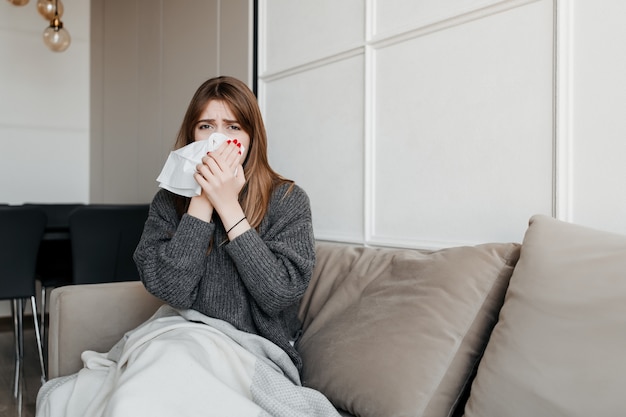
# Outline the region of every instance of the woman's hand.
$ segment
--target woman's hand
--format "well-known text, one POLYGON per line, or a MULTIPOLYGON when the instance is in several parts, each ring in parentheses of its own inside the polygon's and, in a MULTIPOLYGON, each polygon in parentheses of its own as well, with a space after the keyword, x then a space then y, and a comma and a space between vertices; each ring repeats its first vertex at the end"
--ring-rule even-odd
POLYGON ((240 144, 235 140, 222 143, 215 151, 210 152, 202 159, 202 163, 196 167, 197 171, 194 177, 202 189, 202 195, 192 198, 192 205, 195 198, 206 198, 211 208, 216 210, 225 224, 230 217, 241 216, 243 212, 239 203, 239 194, 246 182, 241 161, 240 144))

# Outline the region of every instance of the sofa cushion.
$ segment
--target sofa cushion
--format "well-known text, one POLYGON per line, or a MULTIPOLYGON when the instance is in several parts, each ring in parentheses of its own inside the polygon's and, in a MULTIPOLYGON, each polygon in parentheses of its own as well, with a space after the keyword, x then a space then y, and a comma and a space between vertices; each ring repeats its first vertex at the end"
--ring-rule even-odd
POLYGON ((503 243, 453 248, 430 252, 406 249, 379 249, 327 243, 320 243, 317 248, 317 264, 308 290, 301 305, 300 316, 303 323, 303 334, 297 346, 303 358, 303 383, 321 391, 338 407, 360 417, 425 416, 447 416, 455 408, 480 356, 503 301, 505 291, 519 253, 519 244, 503 243))
POLYGON ((626 237, 555 220, 545 216, 533 216, 523 240, 520 258, 512 277, 498 322, 494 329, 477 372, 465 412, 467 417, 588 416, 615 416, 624 414, 624 388, 626 384, 626 257, 626 237))

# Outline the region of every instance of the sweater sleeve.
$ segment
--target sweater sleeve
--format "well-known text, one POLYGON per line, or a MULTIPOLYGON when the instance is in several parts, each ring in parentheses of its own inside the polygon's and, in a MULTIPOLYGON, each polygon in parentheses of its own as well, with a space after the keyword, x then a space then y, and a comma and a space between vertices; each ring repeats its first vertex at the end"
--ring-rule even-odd
POLYGON ((164 190, 160 190, 153 199, 141 239, 134 253, 134 259, 137 265, 140 277, 144 285, 149 292, 176 308, 190 308, 197 296, 197 287, 205 272, 205 259, 211 237, 216 226, 212 223, 207 223, 186 214, 179 220, 176 211, 172 194, 164 190))
POLYGON ((252 228, 236 238, 227 245, 226 250, 233 260, 244 284, 258 306, 269 316, 275 317, 301 299, 309 284, 315 262, 315 246, 309 198, 302 189, 294 185, 289 192, 287 186, 278 187, 271 200, 269 210, 258 232, 252 228))

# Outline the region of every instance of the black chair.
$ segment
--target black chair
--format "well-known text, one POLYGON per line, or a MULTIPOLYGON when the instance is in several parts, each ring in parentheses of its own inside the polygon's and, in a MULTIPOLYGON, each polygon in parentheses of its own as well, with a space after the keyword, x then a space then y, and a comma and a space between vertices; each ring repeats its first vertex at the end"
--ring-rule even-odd
POLYGON ((2 206, 0 210, 0 263, 0 299, 8 299, 12 301, 12 312, 14 325, 15 345, 15 360, 14 395, 17 399, 21 393, 20 378, 22 374, 23 357, 24 351, 23 326, 24 300, 30 298, 37 345, 41 369, 42 384, 45 380, 45 369, 42 345, 37 317, 36 289, 36 263, 38 250, 46 224, 46 214, 41 210, 36 208, 17 206, 2 206))
POLYGON ((133 257, 134 252, 142 234, 144 225, 148 215, 149 204, 141 205, 88 205, 76 209, 70 216, 70 236, 72 249, 73 269, 73 284, 84 284, 138 280, 139 276, 133 257))
POLYGON ((77 208, 84 205, 80 203, 25 203, 24 207, 34 207, 43 210, 47 217, 47 221, 44 236, 40 244, 37 260, 37 279, 41 282, 40 329, 44 352, 47 346, 46 339, 46 311, 48 289, 73 284, 72 265, 72 257, 69 230, 69 216, 77 208))

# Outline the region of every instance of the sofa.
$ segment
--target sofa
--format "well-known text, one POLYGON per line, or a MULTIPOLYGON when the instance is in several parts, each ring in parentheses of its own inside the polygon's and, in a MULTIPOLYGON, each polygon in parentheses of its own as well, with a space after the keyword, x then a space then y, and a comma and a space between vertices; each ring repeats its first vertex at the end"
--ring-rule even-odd
MULTIPOLYGON (((421 416, 439 417, 618 416, 626 414, 624 391, 626 379, 626 237, 557 220, 543 215, 532 216, 522 242, 492 243, 435 250, 366 247, 328 242, 317 242, 317 264, 310 284, 298 311, 304 327, 297 346, 303 358, 302 382, 324 393, 344 416, 368 417, 421 416)), ((149 318, 162 303, 146 292, 140 282, 66 286, 55 289, 51 293, 49 343, 49 378, 66 375, 80 370, 82 350, 107 351, 128 331, 149 318)))

